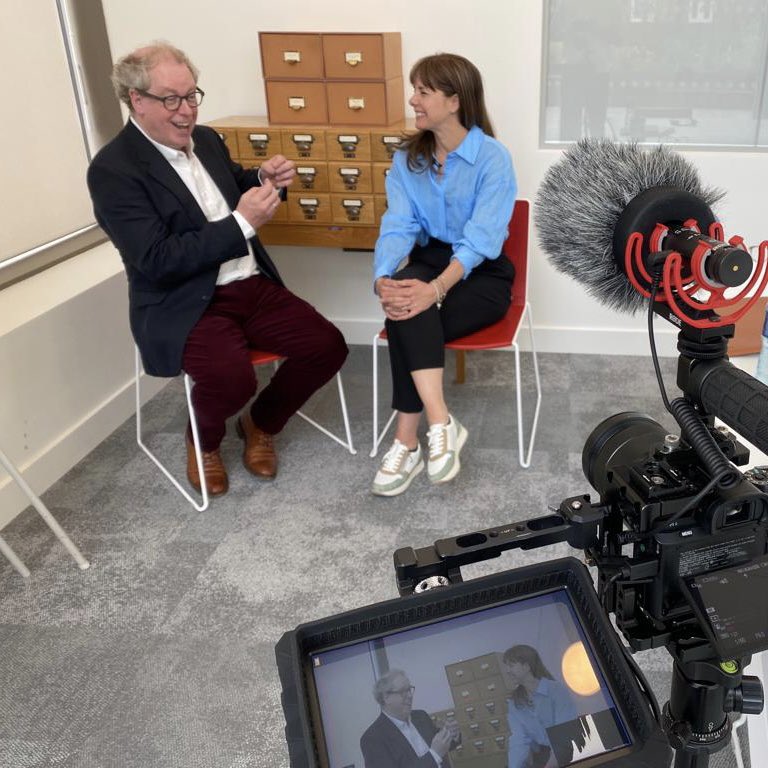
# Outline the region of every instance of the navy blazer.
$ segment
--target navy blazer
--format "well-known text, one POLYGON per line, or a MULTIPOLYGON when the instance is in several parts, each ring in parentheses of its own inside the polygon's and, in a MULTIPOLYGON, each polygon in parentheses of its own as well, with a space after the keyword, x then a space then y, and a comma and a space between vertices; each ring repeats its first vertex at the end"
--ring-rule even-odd
MULTIPOLYGON (((130 326, 148 375, 175 376, 180 372, 186 339, 212 299, 220 264, 247 254, 246 241, 234 216, 210 222, 178 174, 152 143, 129 121, 117 136, 99 151, 89 166, 87 179, 96 218, 119 251, 125 266, 129 285, 130 326)), ((224 143, 213 129, 198 125, 193 131, 194 151, 233 211, 243 191, 259 185, 257 169, 246 170, 232 161, 224 143)), ((259 269, 264 275, 282 285, 278 272, 257 237, 250 240, 259 269)))
MULTIPOLYGON (((365 768, 437 768, 437 763, 429 751, 419 759, 405 736, 389 718, 383 713, 371 724, 361 737, 360 745, 364 760, 365 768)), ((429 746, 438 729, 424 710, 411 710, 410 720, 429 746)), ((443 760, 443 765, 449 765, 448 760, 443 760)))

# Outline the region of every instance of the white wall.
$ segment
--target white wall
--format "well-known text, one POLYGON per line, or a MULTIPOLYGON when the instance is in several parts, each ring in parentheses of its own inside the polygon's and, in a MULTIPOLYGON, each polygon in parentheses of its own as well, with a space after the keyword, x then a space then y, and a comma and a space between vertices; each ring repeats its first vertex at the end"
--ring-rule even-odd
MULTIPOLYGON (((460 52, 476 62, 484 74, 489 107, 500 139, 511 149, 517 169, 521 195, 532 199, 548 165, 559 157, 559 151, 538 149, 542 21, 542 0, 420 0, 360 0, 356 3, 256 2, 249 0, 221 0, 213 5, 202 0, 103 0, 112 53, 116 57, 151 39, 165 38, 185 49, 201 68, 206 100, 200 113, 203 120, 235 114, 266 114, 258 46, 258 31, 398 31, 402 33, 404 71, 416 58, 439 50, 460 52)), ((0 438, 3 449, 22 468, 35 489, 42 492, 130 414, 131 343, 127 331, 125 285, 118 258, 109 245, 0 293, 0 367, 0 438), (71 275, 73 285, 65 297, 58 289, 64 275, 71 275)), ((648 349, 642 320, 611 313, 583 295, 581 288, 553 271, 534 243, 530 282, 537 343, 543 351, 598 352, 645 355, 648 349)), ((370 288, 371 254, 286 246, 272 251, 288 283, 341 326, 351 343, 368 343, 382 320, 370 288)), ((729 193, 721 212, 728 233, 740 232, 753 244, 764 232, 758 181, 768 167, 768 154, 740 152, 690 152, 706 183, 724 187, 729 193)), ((23 498, 0 472, 0 528, 26 505, 23 498)), ((674 332, 663 329, 662 352, 673 354, 674 332)), ((11 122, 3 130, 16 130, 11 122)))

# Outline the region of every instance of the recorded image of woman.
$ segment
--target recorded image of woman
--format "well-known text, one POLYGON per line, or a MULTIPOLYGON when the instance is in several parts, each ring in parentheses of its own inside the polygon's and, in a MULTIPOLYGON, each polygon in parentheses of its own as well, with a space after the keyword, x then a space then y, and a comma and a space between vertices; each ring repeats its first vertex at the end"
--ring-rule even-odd
POLYGON ((537 651, 529 645, 515 645, 506 650, 502 657, 505 677, 509 690, 507 706, 507 715, 510 732, 508 743, 508 768, 558 768, 571 762, 572 741, 569 737, 567 745, 552 744, 546 730, 560 724, 577 720, 578 716, 571 693, 567 687, 554 679, 542 661, 537 651))

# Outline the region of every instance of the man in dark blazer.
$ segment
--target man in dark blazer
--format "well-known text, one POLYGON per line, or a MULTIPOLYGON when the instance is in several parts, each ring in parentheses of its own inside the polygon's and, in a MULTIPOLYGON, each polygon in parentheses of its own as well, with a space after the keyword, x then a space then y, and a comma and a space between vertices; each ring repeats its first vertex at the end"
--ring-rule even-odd
MULTIPOLYGON (((229 483, 219 450, 227 418, 239 412, 256 393, 257 383, 248 350, 254 347, 282 355, 285 361, 253 403, 240 414, 236 427, 245 444, 242 463, 258 478, 273 479, 278 466, 272 439, 312 393, 336 374, 346 357, 347 347, 340 332, 311 306, 288 291, 255 232, 271 219, 295 173, 294 164, 278 154, 250 171, 231 161, 226 146, 214 130, 195 124, 203 92, 197 87, 198 71, 183 52, 164 42, 136 50, 116 62, 112 77, 118 97, 127 105, 131 117, 122 131, 95 156, 88 170, 88 183, 97 220, 122 255, 129 283, 130 325, 148 375, 174 376, 184 369, 194 381, 193 402, 199 428, 205 477, 210 495, 225 493, 229 483)), ((187 473, 192 486, 201 488, 189 427, 187 431, 187 473)))
POLYGON ((361 736, 360 745, 364 760, 365 768, 450 768, 450 761, 447 755, 450 748, 459 741, 459 727, 455 721, 449 720, 438 729, 425 711, 412 709, 414 689, 405 673, 401 670, 393 669, 381 676, 374 686, 373 694, 382 712, 361 736))

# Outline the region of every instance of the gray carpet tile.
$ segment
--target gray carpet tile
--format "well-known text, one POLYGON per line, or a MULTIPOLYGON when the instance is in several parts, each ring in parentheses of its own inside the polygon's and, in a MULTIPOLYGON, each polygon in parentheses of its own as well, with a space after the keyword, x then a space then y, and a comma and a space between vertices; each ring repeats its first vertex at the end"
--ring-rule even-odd
MULTIPOLYGON (((137 448, 131 418, 46 493, 44 500, 93 565, 82 573, 30 507, 2 532, 33 572, 29 580, 22 580, 2 558, 0 565, 0 766, 12 768, 262 768, 288 765, 273 646, 282 633, 299 623, 396 597, 391 553, 400 546, 425 546, 439 538, 547 514, 562 498, 590 490, 580 467, 585 437, 606 417, 627 409, 647 412, 666 425, 649 359, 544 354, 539 356, 545 398, 531 469, 518 467, 513 355, 490 352, 468 354, 466 384, 452 383, 453 359, 448 359, 447 401, 470 433, 459 476, 449 485, 431 486, 424 472, 400 498, 374 498, 368 490, 380 459, 369 458, 372 412, 370 347, 353 347, 343 374, 357 455, 352 456, 301 420, 293 419, 276 441, 281 465, 275 482, 258 482, 240 466, 240 443, 231 427, 221 450, 230 472, 230 492, 203 513, 194 512, 137 448)), ((148 442, 181 475, 184 471, 183 431, 186 420, 182 384, 177 379, 144 406, 148 442)), ((563 544, 532 551, 505 552, 500 558, 464 568, 465 579, 575 553, 563 544)), ((337 389, 333 381, 307 403, 305 412, 341 434, 337 389)), ((668 696, 671 662, 665 651, 637 655, 662 703, 668 696)), ((533 403, 531 355, 523 353, 524 417, 529 425, 533 403)), ((731 749, 712 757, 712 768, 735 766, 731 749)), ((664 360, 663 367, 668 386, 674 387, 675 360, 664 360)), ((381 390, 388 394, 386 352, 381 351, 381 390)), ((388 416, 388 402, 381 400, 379 414, 388 416)))

